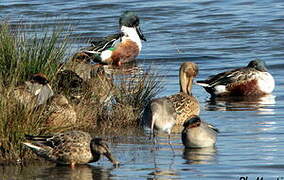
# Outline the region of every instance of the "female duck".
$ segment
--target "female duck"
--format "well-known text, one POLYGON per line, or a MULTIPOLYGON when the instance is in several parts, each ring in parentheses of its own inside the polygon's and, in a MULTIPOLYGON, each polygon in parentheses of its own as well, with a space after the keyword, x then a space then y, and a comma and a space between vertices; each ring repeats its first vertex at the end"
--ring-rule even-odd
POLYGON ((146 108, 143 115, 143 121, 150 126, 152 131, 155 129, 159 131, 164 131, 170 134, 172 127, 176 124, 180 125, 192 115, 198 115, 200 110, 198 100, 191 94, 193 78, 197 76, 198 72, 198 66, 194 63, 190 62, 186 62, 181 65, 179 72, 180 92, 171 96, 154 99, 146 108))
POLYGON ((28 142, 22 143, 32 149, 37 155, 51 161, 55 162, 59 164, 67 164, 71 166, 71 167, 75 167, 75 164, 83 164, 91 162, 95 162, 99 160, 101 155, 106 156, 114 165, 118 165, 120 163, 112 156, 107 144, 103 140, 99 138, 91 138, 90 134, 82 131, 68 131, 66 132, 57 134, 53 136, 33 136, 27 135, 26 138, 32 141, 40 141, 38 142, 31 142, 33 143, 28 142))

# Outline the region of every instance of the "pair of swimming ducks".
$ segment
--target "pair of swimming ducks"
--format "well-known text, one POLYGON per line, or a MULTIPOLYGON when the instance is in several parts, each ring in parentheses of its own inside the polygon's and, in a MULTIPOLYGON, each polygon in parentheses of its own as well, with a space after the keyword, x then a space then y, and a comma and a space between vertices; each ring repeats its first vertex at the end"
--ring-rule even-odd
MULTIPOLYGON (((175 125, 183 125, 183 129, 181 135, 182 142, 186 148, 199 148, 215 146, 218 129, 202 120, 198 117, 200 110, 200 106, 197 99, 191 93, 193 80, 198 74, 198 65, 189 61, 181 64, 179 72, 180 92, 170 96, 154 99, 150 103, 145 109, 143 117, 143 122, 149 125, 152 131, 156 130, 165 132, 170 134, 172 129, 175 125)), ((77 164, 81 164, 98 161, 101 155, 105 156, 115 165, 120 164, 112 155, 106 143, 101 138, 91 138, 90 134, 82 131, 68 131, 66 132, 57 134, 53 136, 26 136, 32 142, 25 142, 24 144, 32 149, 37 155, 61 164, 70 164, 72 168, 77 164)), ((273 91, 275 84, 274 80, 270 73, 268 72, 264 62, 260 60, 253 60, 245 67, 223 72, 210 77, 203 81, 197 81, 196 84, 203 86, 208 93, 213 97, 234 96, 252 97, 257 97, 269 94, 273 91)), ((123 13, 119 20, 121 32, 94 42, 91 48, 81 51, 88 57, 95 61, 108 64, 121 65, 124 63, 134 60, 138 55, 141 50, 141 40, 146 40, 139 27, 139 18, 135 13, 127 11, 123 13)))

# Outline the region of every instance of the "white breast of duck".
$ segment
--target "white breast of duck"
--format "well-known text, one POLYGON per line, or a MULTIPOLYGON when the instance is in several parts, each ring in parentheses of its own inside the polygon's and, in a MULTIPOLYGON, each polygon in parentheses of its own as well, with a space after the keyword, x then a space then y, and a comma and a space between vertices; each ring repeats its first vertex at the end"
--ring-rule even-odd
MULTIPOLYGON (((216 95, 220 95, 225 94, 230 92, 228 91, 233 91, 234 93, 234 87, 239 87, 235 89, 237 89, 241 88, 238 86, 244 86, 240 89, 242 89, 244 94, 254 94, 258 95, 269 94, 274 90, 275 86, 275 82, 273 76, 268 72, 253 71, 252 74, 243 81, 242 80, 234 82, 231 84, 222 85, 218 85, 214 87, 214 92, 216 95)), ((242 79, 240 78, 236 76, 235 79, 242 79)), ((205 87, 207 86, 209 85, 205 85, 205 87)))
POLYGON ((258 74, 258 81, 257 81, 259 89, 264 93, 267 94, 273 93, 271 92, 274 90, 275 86, 275 81, 272 75, 268 72, 262 72, 258 74))
POLYGON ((130 40, 136 43, 139 49, 139 53, 141 51, 142 47, 141 39, 140 38, 135 28, 131 27, 122 26, 121 29, 121 30, 124 34, 124 36, 122 38, 122 43, 123 43, 128 40, 130 40))

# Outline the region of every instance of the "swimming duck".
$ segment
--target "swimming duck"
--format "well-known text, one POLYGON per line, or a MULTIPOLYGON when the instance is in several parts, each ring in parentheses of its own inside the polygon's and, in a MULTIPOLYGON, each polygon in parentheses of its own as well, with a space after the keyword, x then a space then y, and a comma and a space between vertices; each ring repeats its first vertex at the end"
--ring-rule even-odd
POLYGON ((191 94, 193 78, 198 74, 198 68, 197 64, 190 62, 186 62, 181 64, 179 72, 180 92, 171 96, 154 99, 145 109, 143 116, 143 120, 144 124, 148 124, 151 128, 152 132, 155 129, 159 131, 167 132, 169 134, 171 133, 171 129, 175 124, 180 125, 192 115, 198 115, 200 110, 199 104, 197 99, 191 94))
POLYGON ((265 62, 261 60, 254 60, 249 62, 249 64, 245 67, 236 69, 229 71, 223 72, 216 75, 211 76, 206 80, 201 81, 197 81, 197 85, 198 84, 204 87, 207 92, 211 94, 212 97, 225 96, 260 96, 264 95, 269 94, 273 91, 275 86, 275 82, 273 77, 268 71, 265 65, 265 62))
POLYGON ((92 47, 82 51, 81 56, 90 56, 94 61, 106 64, 120 65, 124 63, 133 61, 139 54, 141 50, 142 46, 141 40, 147 41, 143 34, 139 26, 139 18, 134 12, 126 11, 121 14, 119 21, 119 24, 121 32, 117 34, 111 35, 101 39, 91 42, 92 47))
POLYGON ((100 138, 92 138, 89 133, 81 131, 67 131, 67 132, 55 134, 54 136, 34 136, 26 135, 26 139, 33 142, 24 142, 23 144, 30 148, 39 156, 51 161, 58 163, 58 164, 69 165, 74 168, 76 164, 84 164, 98 161, 102 155, 106 156, 114 165, 118 165, 119 163, 112 155, 107 144, 100 138))
POLYGON ((181 138, 182 138, 183 145, 187 148, 198 148, 211 147, 215 145, 216 141, 216 137, 219 130, 212 125, 205 122, 201 120, 199 116, 194 115, 186 121, 185 121, 183 125, 184 129, 183 129, 181 138))

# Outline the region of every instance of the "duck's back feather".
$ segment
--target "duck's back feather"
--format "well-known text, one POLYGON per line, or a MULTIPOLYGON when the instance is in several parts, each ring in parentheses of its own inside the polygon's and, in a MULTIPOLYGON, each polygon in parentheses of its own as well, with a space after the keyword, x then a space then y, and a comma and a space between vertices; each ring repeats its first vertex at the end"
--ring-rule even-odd
POLYGON ((101 52, 110 48, 114 47, 119 40, 120 42, 120 39, 123 35, 123 33, 118 33, 116 34, 110 35, 106 37, 102 38, 97 38, 96 40, 92 41, 91 42, 91 47, 90 47, 85 50, 91 51, 98 52, 96 53, 101 53, 101 52))
POLYGON ((176 124, 183 124, 190 116, 194 115, 198 115, 200 110, 199 103, 197 99, 193 96, 191 96, 181 92, 168 97, 166 98, 169 99, 171 101, 177 114, 177 117, 176 124))

